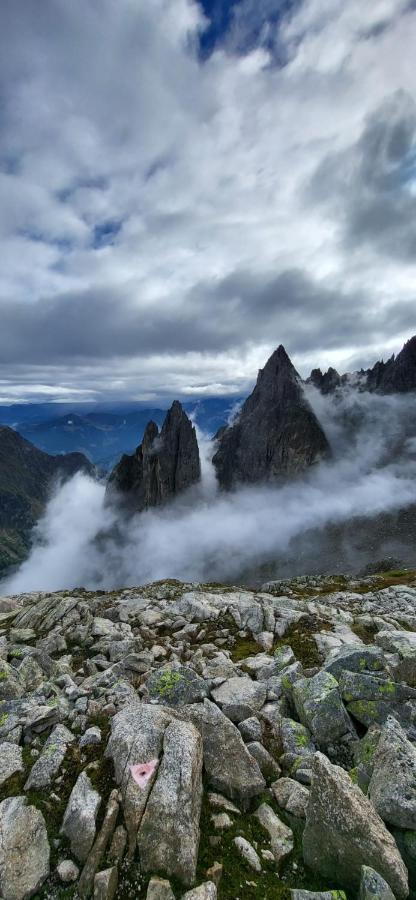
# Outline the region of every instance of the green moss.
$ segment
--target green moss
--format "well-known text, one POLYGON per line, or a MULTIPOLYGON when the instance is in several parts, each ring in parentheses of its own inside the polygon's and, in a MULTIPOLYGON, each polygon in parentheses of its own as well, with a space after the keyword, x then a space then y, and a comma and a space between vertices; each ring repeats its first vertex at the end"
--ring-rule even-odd
POLYGON ((0 716, 0 727, 4 727, 4 726, 7 722, 9 718, 9 714, 7 713, 2 713, 0 716))
POLYGON ((358 784, 358 779, 357 768, 355 767, 350 770, 349 771, 349 775, 351 779, 354 784, 358 784))
POLYGON ((332 624, 326 621, 321 620, 314 616, 310 616, 290 626, 283 637, 277 642, 276 648, 287 645, 291 647, 296 658, 306 668, 318 666, 322 665, 322 661, 321 656, 317 648, 314 635, 318 632, 324 630, 332 630, 332 624))
POLYGON ((304 733, 299 732, 295 736, 295 743, 297 747, 305 747, 309 744, 309 740, 308 736, 304 733))
POLYGON ((180 682, 184 680, 183 676, 178 672, 174 670, 166 670, 161 673, 158 683, 155 687, 156 692, 162 697, 167 697, 174 692, 175 688, 180 682))
POLYGON ((4 670, 0 670, 0 681, 4 681, 7 680, 8 676, 7 672, 4 670))
POLYGON ((231 653, 231 658, 234 663, 239 662, 248 657, 258 654, 261 651, 259 646, 252 637, 242 638, 236 637, 234 646, 231 653))

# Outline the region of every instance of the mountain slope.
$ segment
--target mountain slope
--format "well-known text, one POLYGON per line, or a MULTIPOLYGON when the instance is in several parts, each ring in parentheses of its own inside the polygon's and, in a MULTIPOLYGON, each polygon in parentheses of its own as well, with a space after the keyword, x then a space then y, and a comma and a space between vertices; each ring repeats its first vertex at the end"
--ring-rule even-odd
POLYGON ((94 470, 90 462, 81 453, 73 453, 60 456, 50 456, 34 446, 9 427, 0 426, 0 571, 8 566, 21 561, 26 554, 29 544, 29 537, 31 529, 42 512, 54 480, 59 477, 67 478, 81 470, 91 474, 94 470))
POLYGON ((329 444, 317 419, 304 395, 300 377, 293 366, 283 346, 279 346, 259 373, 256 385, 252 393, 245 402, 235 423, 218 432, 218 448, 213 459, 220 485, 224 488, 229 488, 235 483, 242 482, 251 483, 293 474, 304 469, 329 452, 329 444))

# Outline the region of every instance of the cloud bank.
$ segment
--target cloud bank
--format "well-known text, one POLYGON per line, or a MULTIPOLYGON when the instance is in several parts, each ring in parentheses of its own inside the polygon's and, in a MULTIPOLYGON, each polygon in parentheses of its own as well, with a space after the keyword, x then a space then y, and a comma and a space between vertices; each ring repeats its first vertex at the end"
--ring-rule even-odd
POLYGON ((103 485, 79 474, 57 490, 36 530, 34 546, 30 557, 2 587, 3 593, 16 593, 33 590, 53 590, 83 586, 95 589, 137 585, 164 578, 176 578, 187 581, 239 581, 243 578, 254 578, 257 568, 290 552, 296 556, 297 541, 319 541, 319 536, 327 526, 344 526, 368 516, 367 532, 376 534, 375 517, 392 513, 416 503, 416 448, 411 413, 414 397, 380 397, 348 391, 336 402, 310 388, 309 397, 321 419, 334 449, 334 459, 311 470, 302 478, 284 485, 241 488, 230 494, 218 494, 210 460, 212 449, 209 441, 200 436, 203 476, 201 486, 166 508, 148 511, 128 519, 105 506, 103 485))

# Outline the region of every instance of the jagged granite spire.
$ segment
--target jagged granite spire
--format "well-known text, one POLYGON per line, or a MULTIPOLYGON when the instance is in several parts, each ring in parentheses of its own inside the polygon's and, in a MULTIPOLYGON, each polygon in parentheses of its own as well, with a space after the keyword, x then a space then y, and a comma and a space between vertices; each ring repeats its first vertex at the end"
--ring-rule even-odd
POLYGON ((235 423, 220 430, 217 435, 218 447, 213 459, 219 483, 225 489, 239 482, 253 483, 292 474, 301 471, 329 452, 328 441, 313 411, 304 395, 301 379, 281 344, 259 372, 256 385, 252 393, 245 402, 235 423))
POLYGON ((124 455, 113 470, 109 478, 107 494, 110 498, 117 494, 134 510, 139 511, 152 507, 162 505, 200 480, 200 461, 195 429, 179 402, 175 401, 167 414, 160 432, 155 422, 151 421, 146 427, 142 442, 133 455, 124 455))
POLYGON ((413 336, 410 340, 406 342, 397 357, 393 356, 385 363, 377 363, 372 369, 367 371, 367 386, 369 390, 375 390, 381 393, 405 393, 416 390, 416 336, 413 336))

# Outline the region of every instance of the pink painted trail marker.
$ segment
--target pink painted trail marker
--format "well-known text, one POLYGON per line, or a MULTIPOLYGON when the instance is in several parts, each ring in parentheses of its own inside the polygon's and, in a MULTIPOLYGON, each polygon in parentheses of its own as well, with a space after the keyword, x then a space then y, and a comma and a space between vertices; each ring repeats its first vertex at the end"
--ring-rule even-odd
POLYGON ((135 782, 143 789, 145 788, 157 768, 159 760, 155 758, 146 763, 140 763, 130 766, 130 772, 135 782))

